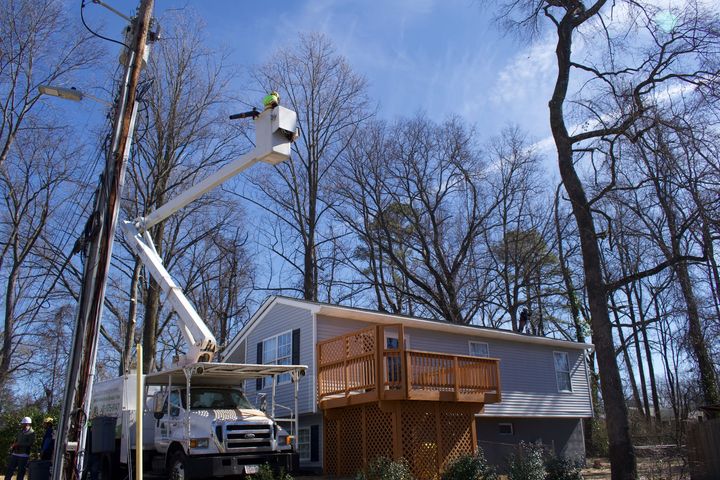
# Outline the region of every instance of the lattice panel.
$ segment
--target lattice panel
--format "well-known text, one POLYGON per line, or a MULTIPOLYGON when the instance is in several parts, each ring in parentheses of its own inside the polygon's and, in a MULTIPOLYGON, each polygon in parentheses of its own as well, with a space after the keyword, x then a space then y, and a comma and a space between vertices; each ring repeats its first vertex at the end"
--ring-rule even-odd
POLYGON ((438 455, 438 444, 436 436, 436 418, 434 405, 423 402, 403 402, 401 409, 401 436, 403 457, 407 460, 415 478, 422 480, 436 479, 438 471, 437 459, 438 455))
POLYGON ((389 458, 393 458, 393 414, 381 411, 377 404, 369 404, 365 407, 366 423, 366 441, 364 442, 366 450, 365 458, 369 461, 381 456, 389 458))
POLYGON ((334 420, 328 420, 326 416, 324 423, 324 439, 323 452, 324 450, 323 467, 324 471, 330 474, 336 474, 338 466, 338 447, 340 443, 338 436, 338 421, 334 420))
POLYGON ((375 348, 375 334, 374 329, 371 331, 361 331, 354 335, 347 336, 347 352, 348 356, 352 356, 361 355, 367 353, 374 352, 375 348))
POLYGON ((441 441, 441 459, 443 463, 440 467, 442 470, 453 460, 464 454, 472 453, 473 449, 472 434, 472 423, 474 420, 474 415, 469 412, 467 408, 459 408, 453 405, 443 404, 440 409, 441 441))
POLYGON ((363 437, 363 416, 362 411, 364 407, 361 406, 344 409, 340 422, 340 430, 339 441, 340 441, 337 475, 343 475, 354 476, 356 472, 363 467, 363 451, 361 442, 363 437))
POLYGON ((346 353, 345 340, 342 336, 338 338, 319 345, 319 363, 323 364, 342 360, 346 358, 346 353))
POLYGON ((370 461, 380 456, 397 458, 393 449, 395 435, 399 435, 400 456, 407 461, 415 478, 419 480, 437 480, 441 471, 452 460, 465 453, 473 453, 472 427, 475 408, 450 402, 399 401, 387 403, 394 406, 384 411, 379 408, 378 403, 369 403, 365 405, 333 409, 331 414, 325 413, 326 444, 325 449, 325 473, 331 475, 353 476, 370 461), (400 430, 395 432, 396 415, 400 415, 400 430))

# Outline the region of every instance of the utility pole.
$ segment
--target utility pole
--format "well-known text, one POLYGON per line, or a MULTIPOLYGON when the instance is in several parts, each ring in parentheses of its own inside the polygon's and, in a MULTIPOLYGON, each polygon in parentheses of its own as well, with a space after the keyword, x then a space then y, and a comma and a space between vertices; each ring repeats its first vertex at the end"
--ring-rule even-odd
POLYGON ((100 327, 107 277, 110 264, 126 164, 129 155, 137 109, 137 87, 146 57, 147 43, 155 39, 150 30, 154 0, 142 0, 136 15, 129 24, 124 53, 125 72, 115 104, 115 110, 110 148, 106 156, 106 165, 96 192, 94 210, 87 222, 83 236, 84 265, 70 360, 68 367, 62 412, 54 454, 53 480, 79 480, 86 467, 85 457, 88 420, 100 327))

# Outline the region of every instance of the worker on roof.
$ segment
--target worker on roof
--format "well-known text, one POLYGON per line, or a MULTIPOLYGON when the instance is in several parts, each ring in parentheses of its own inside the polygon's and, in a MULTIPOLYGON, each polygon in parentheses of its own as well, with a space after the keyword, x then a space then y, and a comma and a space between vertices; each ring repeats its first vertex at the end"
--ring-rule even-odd
POLYGON ((28 417, 23 417, 20 423, 21 431, 17 434, 15 442, 12 445, 10 451, 5 478, 10 479, 17 468, 17 480, 24 480, 25 473, 30 454, 31 449, 35 442, 35 433, 32 427, 32 420, 28 417))

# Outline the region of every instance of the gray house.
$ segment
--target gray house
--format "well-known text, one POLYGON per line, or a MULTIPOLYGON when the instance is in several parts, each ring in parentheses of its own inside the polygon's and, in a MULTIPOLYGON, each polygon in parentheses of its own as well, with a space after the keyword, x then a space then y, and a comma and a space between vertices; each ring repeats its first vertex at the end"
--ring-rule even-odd
MULTIPOLYGON (((578 458, 585 455, 582 419, 593 415, 585 355, 592 345, 532 336, 504 330, 451 324, 444 322, 275 296, 268 298, 228 346, 222 361, 244 363, 306 364, 310 367, 299 388, 300 429, 298 433, 301 467, 338 474, 348 473, 381 452, 399 456, 418 455, 417 463, 431 457, 438 460, 427 468, 439 470, 451 455, 480 445, 491 462, 499 463, 520 441, 541 442, 559 454, 578 458), (451 438, 442 426, 451 421, 459 422, 452 430, 461 432, 451 438), (359 444, 348 445, 346 434, 356 427, 359 444), (426 431, 438 435, 432 442, 417 440, 426 431), (434 410, 437 427, 422 427, 434 410), (462 412, 470 412, 468 427, 461 422, 462 412), (421 450, 433 444, 432 455, 421 450)), ((278 404, 293 404, 293 388, 289 379, 279 378, 276 386, 278 404)), ((244 385, 251 401, 256 393, 269 391, 268 381, 244 385)), ((413 470, 425 468, 418 463, 413 470)))

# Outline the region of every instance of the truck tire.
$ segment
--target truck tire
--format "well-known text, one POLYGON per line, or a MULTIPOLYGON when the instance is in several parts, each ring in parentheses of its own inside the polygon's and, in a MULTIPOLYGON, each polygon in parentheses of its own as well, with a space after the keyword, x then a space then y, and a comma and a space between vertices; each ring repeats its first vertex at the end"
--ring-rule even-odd
POLYGON ((187 466, 187 462, 186 457, 182 451, 173 453, 168 462, 167 468, 168 480, 189 480, 189 477, 186 466, 187 466))

